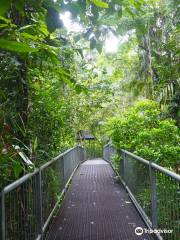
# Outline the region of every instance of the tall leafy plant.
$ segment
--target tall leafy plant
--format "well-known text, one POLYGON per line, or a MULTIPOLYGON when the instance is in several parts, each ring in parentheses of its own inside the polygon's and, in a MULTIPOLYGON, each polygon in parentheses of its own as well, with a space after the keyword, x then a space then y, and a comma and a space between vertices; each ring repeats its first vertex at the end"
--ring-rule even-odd
POLYGON ((108 128, 108 133, 111 138, 113 143, 117 148, 121 149, 125 149, 135 153, 151 161, 153 161, 167 167, 172 168, 177 172, 179 168, 180 140, 180 133, 178 128, 175 123, 172 119, 162 119, 160 110, 157 103, 149 100, 139 102, 134 106, 124 112, 121 116, 113 118, 109 121, 108 128))

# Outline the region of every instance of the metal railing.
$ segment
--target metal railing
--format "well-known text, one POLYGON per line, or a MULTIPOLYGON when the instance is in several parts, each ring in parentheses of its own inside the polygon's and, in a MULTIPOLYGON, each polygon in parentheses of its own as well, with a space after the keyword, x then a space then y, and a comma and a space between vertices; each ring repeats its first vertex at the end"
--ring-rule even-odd
POLYGON ((28 240, 43 239, 48 228, 49 223, 58 206, 61 199, 74 172, 80 163, 85 160, 85 155, 84 148, 78 146, 63 153, 34 171, 34 172, 26 175, 4 188, 1 193, 0 200, 1 233, 1 240, 28 240))
MULTIPOLYGON (((129 193, 129 194, 144 220, 149 227, 153 229, 159 230, 163 230, 163 232, 160 231, 157 235, 159 239, 176 240, 180 240, 180 175, 177 174, 152 162, 148 161, 129 152, 121 149, 121 153, 119 156, 119 165, 117 170, 122 180, 122 181, 129 193)), ((105 145, 103 152, 103 156, 105 160, 109 161, 114 165, 113 158, 114 154, 117 154, 117 151, 110 145, 105 145)))
POLYGON ((104 146, 103 149, 103 160, 104 158, 107 162, 108 161, 112 162, 113 159, 112 158, 117 154, 117 150, 110 144, 108 144, 104 146))
POLYGON ((88 159, 101 158, 102 156, 102 145, 96 141, 92 140, 93 141, 88 141, 90 142, 86 141, 88 142, 84 144, 86 145, 84 145, 86 150, 86 158, 88 159))

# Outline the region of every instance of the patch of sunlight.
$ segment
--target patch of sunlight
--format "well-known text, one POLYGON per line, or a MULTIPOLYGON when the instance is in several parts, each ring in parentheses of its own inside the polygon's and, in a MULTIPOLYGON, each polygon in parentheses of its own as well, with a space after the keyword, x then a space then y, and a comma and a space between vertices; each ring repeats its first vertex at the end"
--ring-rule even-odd
POLYGON ((118 50, 119 46, 128 41, 130 36, 132 36, 134 34, 134 30, 133 30, 131 31, 130 31, 126 34, 123 36, 118 36, 118 37, 116 36, 111 32, 108 33, 106 38, 105 41, 105 52, 108 53, 116 53, 118 50))
POLYGON ((105 52, 109 53, 113 53, 117 52, 119 44, 119 38, 117 38, 114 34, 110 33, 109 33, 106 38, 105 43, 105 52))
POLYGON ((80 23, 73 21, 71 13, 68 11, 65 12, 61 14, 60 13, 60 18, 63 22, 64 25, 68 31, 69 32, 82 32, 83 30, 82 24, 81 26, 80 23))

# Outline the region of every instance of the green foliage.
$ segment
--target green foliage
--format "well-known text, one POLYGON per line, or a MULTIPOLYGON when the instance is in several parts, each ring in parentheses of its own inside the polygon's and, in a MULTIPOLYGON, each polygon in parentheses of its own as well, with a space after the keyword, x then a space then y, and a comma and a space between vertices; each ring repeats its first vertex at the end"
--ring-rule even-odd
POLYGON ((137 134, 145 129, 155 127, 157 126, 159 118, 159 114, 160 112, 157 106, 157 103, 148 100, 146 101, 140 102, 136 105, 135 106, 130 108, 121 115, 123 116, 111 118, 108 123, 109 127, 110 135, 114 144, 119 148, 126 149, 133 151, 135 146, 135 140, 137 136, 137 134))
MULTIPOLYGON (((178 68, 178 36, 176 2, 171 2, 150 0, 132 1, 128 0, 120 1, 91 0, 83 1, 51 1, 47 0, 39 1, 29 0, 13 1, 5 0, 0 7, 0 103, 0 152, 1 170, 0 181, 2 186, 19 177, 28 171, 12 146, 19 145, 29 158, 38 166, 58 153, 75 144, 76 131, 89 129, 96 137, 99 145, 107 141, 107 137, 104 133, 104 125, 108 118, 122 112, 141 97, 156 99, 166 111, 163 116, 172 117, 179 123, 179 91, 178 68), (122 42, 116 54, 106 54, 103 45, 106 38, 111 33, 117 37, 122 36, 122 42), (59 15, 69 11, 71 14, 71 21, 81 25, 82 31, 76 33, 65 29, 59 15)), ((123 116, 112 121, 111 135, 116 145, 133 151, 143 156, 167 163, 165 156, 175 162, 178 152, 175 126, 173 121, 169 120, 162 122, 160 114, 160 110, 155 102, 148 101, 126 111, 123 116), (161 145, 163 136, 169 130, 175 134, 161 145), (159 144, 159 148, 155 147, 155 143, 159 144), (143 146, 144 141, 148 147, 143 146)))
POLYGON ((38 50, 37 48, 33 48, 26 44, 21 42, 9 41, 4 39, 0 39, 0 48, 6 50, 17 52, 24 53, 33 52, 37 52, 38 50))
POLYGON ((2 0, 1 2, 0 11, 0 15, 2 15, 3 16, 7 11, 10 7, 11 1, 9 0, 2 0))
POLYGON ((103 8, 108 8, 108 4, 102 1, 97 0, 93 0, 93 3, 97 6, 103 8))
POLYGON ((153 159, 153 160, 157 162, 161 165, 174 168, 176 170, 179 165, 180 146, 179 145, 180 140, 179 131, 177 127, 175 126, 175 122, 171 120, 161 120, 159 123, 157 128, 153 128, 148 130, 145 130, 138 134, 138 137, 136 141, 135 140, 136 148, 135 153, 149 160, 153 159))
POLYGON ((119 171, 120 167, 120 164, 121 158, 118 154, 114 154, 116 155, 113 155, 111 160, 113 165, 115 168, 115 170, 119 171))
POLYGON ((109 121, 108 126, 109 135, 112 140, 114 145, 119 149, 125 149, 130 151, 144 158, 158 163, 167 167, 171 167, 176 171, 179 165, 180 144, 179 146, 180 139, 180 135, 179 130, 172 119, 162 119, 160 110, 158 106, 155 102, 148 100, 138 102, 135 106, 130 108, 124 112, 121 116, 113 118, 109 121))
POLYGON ((67 94, 68 91, 73 92, 63 82, 78 92, 85 91, 81 85, 77 85, 75 79, 74 57, 75 49, 71 50, 71 46, 66 46, 67 42, 61 41, 53 31, 62 26, 57 24, 59 17, 58 11, 51 8, 57 5, 48 1, 40 2, 28 1, 28 7, 24 8, 25 0, 18 4, 14 4, 14 1, 7 1, 0 9, 0 13, 4 16, 0 16, 0 46, 1 50, 0 57, 0 100, 1 104, 0 108, 0 136, 1 140, 0 149, 0 164, 1 168, 0 183, 0 188, 29 171, 28 167, 24 165, 22 160, 14 149, 12 145, 18 145, 37 167, 48 159, 74 144, 75 133, 72 129, 71 120, 73 113, 67 94), (52 21, 50 30, 49 20, 52 21))

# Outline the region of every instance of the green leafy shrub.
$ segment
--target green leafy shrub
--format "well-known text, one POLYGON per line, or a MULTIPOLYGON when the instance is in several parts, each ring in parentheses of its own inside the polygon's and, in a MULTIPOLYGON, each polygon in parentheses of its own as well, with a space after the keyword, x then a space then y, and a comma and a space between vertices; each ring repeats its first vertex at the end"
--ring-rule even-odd
POLYGON ((115 154, 112 156, 112 160, 111 160, 113 165, 117 171, 118 169, 119 171, 120 165, 121 157, 117 154, 115 154))
POLYGON ((145 158, 156 162, 167 167, 171 167, 177 171, 179 165, 180 145, 180 137, 179 130, 175 123, 172 119, 161 119, 161 112, 158 104, 150 100, 139 101, 134 107, 130 108, 119 116, 114 118, 109 121, 108 126, 108 133, 112 140, 114 145, 119 149, 125 149, 145 158))

